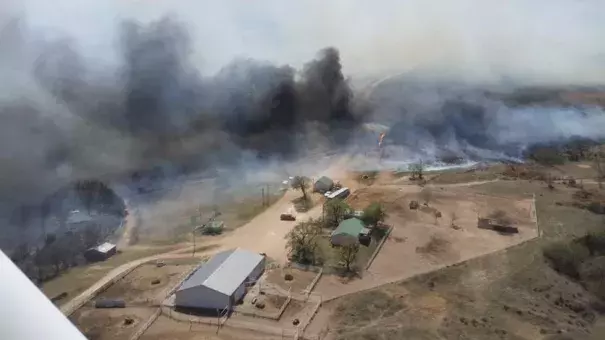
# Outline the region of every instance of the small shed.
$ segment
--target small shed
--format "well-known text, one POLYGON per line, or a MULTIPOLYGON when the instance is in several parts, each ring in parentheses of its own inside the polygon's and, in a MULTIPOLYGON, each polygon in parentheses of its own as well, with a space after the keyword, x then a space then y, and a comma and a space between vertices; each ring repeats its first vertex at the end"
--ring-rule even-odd
POLYGON ((333 245, 345 246, 360 243, 360 237, 363 234, 365 227, 364 223, 358 218, 350 218, 341 222, 337 228, 332 232, 330 240, 333 245))
POLYGON ((360 233, 359 236, 359 243, 365 246, 369 246, 371 242, 371 229, 364 227, 360 233))
POLYGON ((350 189, 345 187, 342 188, 333 192, 327 192, 323 195, 328 199, 332 199, 336 198, 345 199, 350 193, 350 189))
POLYGON ((94 248, 88 249, 84 254, 85 259, 90 262, 103 261, 112 256, 116 254, 117 250, 116 245, 106 242, 94 248))
POLYGON ((313 190, 316 192, 324 193, 332 189, 334 185, 334 181, 326 176, 321 176, 314 184, 313 190))

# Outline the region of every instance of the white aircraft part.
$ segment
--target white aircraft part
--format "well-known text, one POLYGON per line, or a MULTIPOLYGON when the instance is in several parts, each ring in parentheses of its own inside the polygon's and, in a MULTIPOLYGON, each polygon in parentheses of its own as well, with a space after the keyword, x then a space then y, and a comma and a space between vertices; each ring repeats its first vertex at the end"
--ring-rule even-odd
POLYGON ((4 253, 0 250, 0 339, 5 340, 87 340, 79 331, 60 311, 19 269, 4 253))

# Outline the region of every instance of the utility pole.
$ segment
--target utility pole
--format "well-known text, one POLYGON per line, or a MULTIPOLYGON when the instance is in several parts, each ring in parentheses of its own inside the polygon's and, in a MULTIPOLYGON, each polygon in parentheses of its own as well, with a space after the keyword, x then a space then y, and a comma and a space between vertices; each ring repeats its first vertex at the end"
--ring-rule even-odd
POLYGON ((603 187, 602 180, 603 182, 603 172, 601 164, 600 153, 600 149, 597 149, 596 154, 596 163, 597 177, 597 181, 599 189, 602 189, 603 187))
POLYGON ((196 245, 195 232, 196 230, 201 229, 202 229, 208 225, 208 224, 213 222, 216 218, 217 217, 221 215, 220 211, 218 211, 218 207, 216 205, 214 211, 212 215, 208 220, 203 223, 201 223, 202 217, 202 207, 203 206, 199 205, 198 210, 199 215, 199 219, 198 223, 193 223, 192 229, 193 247, 192 252, 192 256, 195 256, 196 245))
POLYGON ((196 241, 195 232, 197 228, 197 224, 201 221, 202 214, 201 216, 201 205, 199 205, 197 210, 198 212, 198 223, 194 223, 192 227, 192 236, 193 242, 192 257, 196 256, 195 255, 196 245, 196 241))

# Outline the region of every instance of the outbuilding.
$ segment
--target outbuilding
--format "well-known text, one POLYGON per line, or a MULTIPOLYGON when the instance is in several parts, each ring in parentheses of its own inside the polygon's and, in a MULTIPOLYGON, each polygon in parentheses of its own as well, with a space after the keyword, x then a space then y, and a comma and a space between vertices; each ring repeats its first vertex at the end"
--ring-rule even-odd
POLYGON ((263 273, 265 265, 265 257, 257 253, 238 248, 221 252, 215 255, 207 262, 199 266, 181 285, 175 293, 175 303, 176 307, 192 308, 213 311, 231 310, 234 305, 243 298, 246 292, 246 287, 254 283, 263 273))
POLYGON ((106 242, 94 248, 88 249, 84 254, 85 259, 89 262, 103 261, 112 256, 116 254, 117 250, 116 245, 106 242))
POLYGON ((313 188, 315 192, 326 193, 324 192, 329 191, 333 188, 334 184, 334 181, 326 176, 322 176, 314 183, 314 187, 313 188))
POLYGON ((325 197, 330 200, 335 198, 344 199, 350 194, 350 189, 345 187, 342 188, 333 192, 331 192, 329 191, 324 194, 325 197))
POLYGON ((343 220, 336 229, 332 232, 331 237, 331 242, 333 245, 344 246, 358 244, 360 241, 360 237, 363 237, 366 232, 366 229, 364 224, 360 219, 356 218, 348 218, 350 219, 343 220))

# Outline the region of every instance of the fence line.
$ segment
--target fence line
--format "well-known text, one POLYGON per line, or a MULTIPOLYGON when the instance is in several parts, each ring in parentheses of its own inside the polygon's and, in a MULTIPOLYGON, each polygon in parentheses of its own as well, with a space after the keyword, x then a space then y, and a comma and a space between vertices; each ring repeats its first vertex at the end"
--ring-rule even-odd
POLYGON ((276 321, 280 319, 285 310, 290 303, 292 299, 291 289, 290 291, 289 289, 286 300, 282 305, 278 311, 272 313, 263 311, 256 311, 254 310, 250 311, 243 308, 238 307, 234 308, 234 312, 240 314, 249 316, 256 317, 264 318, 276 321))
POLYGON ((323 268, 320 269, 320 270, 313 280, 303 291, 305 292, 306 298, 307 300, 312 291, 315 287, 323 274, 323 268))
POLYGON ((309 271, 318 272, 323 270, 323 268, 321 267, 310 265, 305 265, 294 262, 288 262, 287 266, 304 271, 309 271))
POLYGON ((312 321, 316 315, 320 308, 323 303, 321 296, 322 295, 315 295, 319 298, 318 299, 317 303, 315 304, 311 313, 305 322, 302 322, 300 326, 300 332, 303 336, 304 338, 304 333, 306 329, 312 321))
POLYGON ((377 256, 379 252, 390 235, 391 231, 393 230, 393 226, 390 226, 375 250, 366 264, 365 268, 363 269, 367 271, 372 264, 374 260, 377 256))
POLYGON ((130 340, 138 340, 143 334, 157 319, 160 316, 161 312, 161 308, 158 308, 150 318, 130 337, 130 340))
POLYGON ((542 236, 542 232, 539 224, 537 212, 536 201, 536 197, 534 192, 532 199, 532 205, 531 216, 535 223, 538 235, 538 237, 541 237, 542 236))
POLYGON ((170 308, 163 306, 161 307, 162 313, 172 319, 178 321, 190 323, 190 330, 193 326, 193 324, 204 324, 212 326, 218 326, 217 330, 221 327, 230 327, 236 329, 248 330, 272 335, 294 337, 295 335, 295 330, 291 329, 248 322, 231 318, 228 319, 229 322, 224 321, 220 321, 215 318, 194 316, 181 313, 174 311, 170 308))
MULTIPOLYGON (((109 280, 98 287, 92 290, 90 294, 85 298, 73 305, 64 308, 60 308, 65 315, 69 316, 77 310, 83 306, 95 297, 120 280, 145 263, 153 260, 148 260, 136 263, 122 272, 118 274, 109 280)), ((78 297, 74 298, 77 299, 78 297)))

